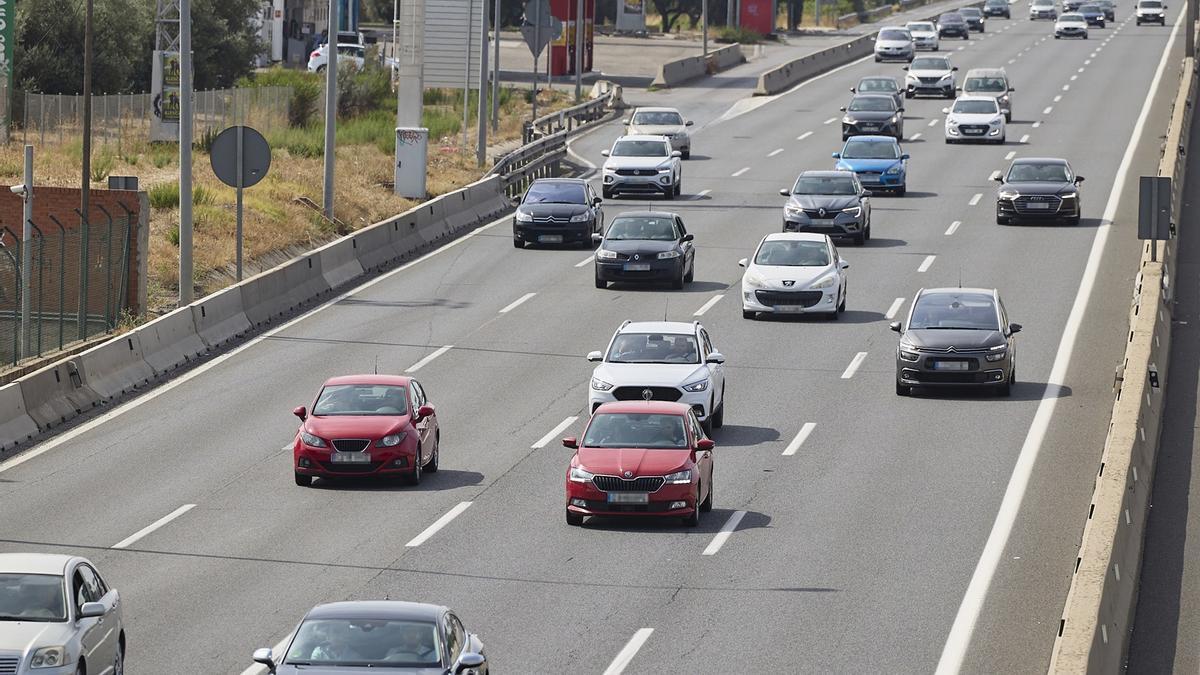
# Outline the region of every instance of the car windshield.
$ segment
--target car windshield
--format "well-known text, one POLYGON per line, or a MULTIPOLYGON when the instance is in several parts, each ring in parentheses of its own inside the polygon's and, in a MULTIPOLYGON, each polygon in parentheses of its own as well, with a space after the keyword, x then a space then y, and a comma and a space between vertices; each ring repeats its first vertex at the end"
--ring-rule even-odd
POLYGON ((678 112, 658 111, 643 111, 635 114, 631 120, 634 125, 677 126, 683 125, 683 121, 681 116, 678 112))
POLYGON ((653 140, 628 140, 626 141, 619 141, 614 145, 611 155, 621 157, 665 157, 669 155, 667 143, 653 140))
POLYGON ((763 266, 810 267, 822 267, 830 265, 830 255, 826 242, 820 241, 785 240, 769 240, 762 243, 754 259, 754 264, 763 266))
POLYGON ((847 109, 851 112, 869 111, 874 112, 894 112, 896 109, 895 101, 892 97, 874 96, 853 97, 847 109))
POLYGON ((393 385, 347 384, 343 385, 328 385, 323 388, 312 410, 313 416, 393 416, 406 414, 408 397, 406 387, 393 385))
POLYGON ((898 146, 894 143, 885 141, 872 141, 852 139, 846 143, 841 156, 847 159, 898 159, 900 155, 898 146))
POLYGON ((1035 0, 1032 4, 1033 7, 1045 8, 1048 7, 1053 7, 1053 3, 1052 0, 1035 0))
POLYGON ((798 195, 835 195, 850 196, 858 194, 858 190, 853 179, 848 176, 800 176, 791 193, 798 195))
POLYGON ((1161 8, 1162 4, 1160 0, 1143 0, 1139 3, 1139 7, 1146 8, 1161 8))
POLYGON ((650 333, 625 333, 617 336, 610 348, 607 361, 613 363, 695 364, 700 362, 698 346, 694 335, 650 333))
POLYGON ((981 11, 976 8, 963 8, 958 11, 965 18, 970 17, 975 18, 979 18, 981 15, 981 11))
POLYGON ((984 6, 999 6, 1003 7, 1008 5, 1008 0, 987 0, 984 6))
POLYGON ((865 79, 861 81, 857 90, 860 92, 895 92, 899 90, 897 83, 890 78, 886 79, 878 78, 880 79, 865 79))
POLYGON ((354 667, 412 668, 421 667, 435 668, 441 666, 441 645, 435 624, 426 622, 378 619, 365 620, 339 618, 306 620, 298 629, 286 656, 285 664, 354 667))
POLYGON ((954 113, 969 114, 993 114, 998 112, 998 108, 994 99, 986 100, 958 100, 954 105, 952 110, 954 113))
POLYGON ((1098 6, 1094 5, 1086 5, 1079 8, 1080 13, 1098 14, 1102 12, 1102 11, 1098 6))
POLYGON ((689 447, 684 416, 675 414, 631 413, 599 413, 591 419, 580 446, 592 448, 684 449, 689 447))
POLYGON ((957 13, 947 13, 949 14, 944 14, 939 17, 939 23, 949 24, 952 23, 961 23, 963 19, 962 15, 957 13))
POLYGON ((912 330, 929 329, 938 330, 999 330, 998 316, 992 298, 988 295, 977 293, 928 293, 921 296, 913 310, 908 328, 912 330))
POLYGON ((933 57, 922 57, 912 60, 910 67, 910 71, 922 70, 949 71, 951 67, 948 59, 933 57))
POLYGON ((1084 18, 1079 14, 1074 13, 1070 14, 1063 14, 1059 19, 1060 23, 1080 22, 1084 22, 1084 18))
POLYGON ((585 189, 581 184, 561 182, 536 182, 528 189, 523 204, 546 203, 586 204, 585 189))
POLYGON ((884 41, 907 41, 911 40, 911 36, 908 31, 895 29, 880 31, 878 39, 884 41))
POLYGON ((1071 181, 1070 172, 1066 165, 1057 163, 1047 163, 1043 164, 1031 163, 1022 163, 1011 166, 1007 178, 1007 182, 1039 182, 1062 183, 1071 181))
POLYGON ((633 240, 673 241, 679 238, 673 218, 663 217, 621 217, 614 220, 608 230, 605 238, 610 241, 633 240))
POLYGON ((0 621, 59 622, 67 621, 62 575, 6 573, 0 575, 0 621))
POLYGON ((926 22, 914 22, 906 25, 910 32, 934 32, 936 29, 932 23, 926 22))
POLYGON ((964 85, 964 91, 969 92, 1003 93, 1007 91, 1007 83, 1003 78, 997 77, 972 77, 967 79, 964 85))

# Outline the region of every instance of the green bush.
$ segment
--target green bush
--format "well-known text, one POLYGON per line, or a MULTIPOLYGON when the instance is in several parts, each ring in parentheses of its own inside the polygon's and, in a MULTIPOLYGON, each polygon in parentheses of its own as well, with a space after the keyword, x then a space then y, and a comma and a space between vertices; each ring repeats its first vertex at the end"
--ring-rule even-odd
POLYGON ((114 168, 116 162, 116 158, 111 152, 105 151, 101 151, 92 158, 90 166, 90 177, 92 182, 100 182, 105 180, 114 168))
POLYGON ((740 27, 722 26, 717 29, 715 41, 723 43, 757 44, 765 40, 763 35, 753 30, 740 27))
POLYGON ((338 116, 343 119, 358 117, 377 110, 394 108, 390 71, 379 64, 377 48, 369 48, 366 53, 363 67, 359 68, 344 61, 339 71, 338 82, 338 116))
POLYGON ((318 103, 321 99, 324 89, 324 76, 302 70, 287 69, 277 65, 267 70, 255 73, 238 81, 237 86, 241 87, 268 86, 277 86, 290 87, 292 92, 289 101, 289 125, 293 127, 307 127, 318 118, 318 103))
POLYGON ((321 128, 314 125, 301 128, 294 128, 271 130, 266 136, 268 143, 272 148, 286 150, 292 157, 315 158, 323 156, 323 134, 321 128))
MULTIPOLYGON (((151 186, 148 191, 148 196, 152 208, 159 209, 177 208, 180 203, 180 187, 177 181, 151 186)), ((193 205, 213 205, 216 200, 215 194, 210 190, 202 186, 193 186, 193 205)))

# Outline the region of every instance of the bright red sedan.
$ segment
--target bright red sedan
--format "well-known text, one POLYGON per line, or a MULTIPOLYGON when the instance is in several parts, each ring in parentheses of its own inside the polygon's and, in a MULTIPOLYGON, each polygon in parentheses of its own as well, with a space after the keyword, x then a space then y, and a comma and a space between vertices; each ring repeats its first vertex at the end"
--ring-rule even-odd
POLYGON ((423 472, 437 472, 439 456, 439 432, 436 414, 420 384, 410 377, 386 375, 355 375, 331 378, 324 383, 310 411, 301 405, 292 412, 302 421, 294 442, 294 467, 296 485, 310 486, 314 477, 401 476, 411 484, 419 484, 423 472))
POLYGON ((563 438, 563 446, 577 450, 571 461, 566 480, 566 520, 569 525, 582 525, 585 516, 636 515, 682 517, 685 525, 698 526, 701 512, 711 511, 713 490, 713 441, 707 438, 691 407, 685 404, 659 401, 623 401, 604 403, 598 407, 588 424, 581 441, 571 437, 563 438))

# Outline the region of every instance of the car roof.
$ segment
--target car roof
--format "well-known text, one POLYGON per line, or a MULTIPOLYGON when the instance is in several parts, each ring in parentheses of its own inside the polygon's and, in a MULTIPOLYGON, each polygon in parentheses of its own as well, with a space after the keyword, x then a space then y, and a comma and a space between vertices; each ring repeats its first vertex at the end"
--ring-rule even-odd
POLYGON ((981 95, 961 95, 955 101, 955 103, 962 101, 975 102, 979 101, 996 102, 995 98, 991 96, 981 95))
POLYGON ((326 380, 323 386, 342 385, 358 384, 365 385, 380 385, 407 386, 412 378, 406 376, 382 374, 362 374, 360 375, 346 375, 333 377, 326 380))
POLYGON ((1065 13, 1059 16, 1058 19, 1060 21, 1067 19, 1077 19, 1081 20, 1083 19, 1082 15, 1076 12, 1072 12, 1070 13, 1065 13))
POLYGON ((306 615, 305 619, 355 619, 398 620, 435 622, 449 609, 443 606, 403 601, 379 601, 342 601, 319 605, 311 609, 306 615))
POLYGON ((828 235, 810 232, 775 232, 765 236, 763 241, 798 241, 821 242, 827 242, 829 239, 828 235))
POLYGON ((895 138, 890 136, 870 135, 857 135, 847 139, 847 143, 851 141, 884 142, 885 143, 899 145, 899 142, 895 138))
POLYGON ((981 294, 991 296, 999 295, 996 289, 973 287, 937 287, 935 288, 924 288, 919 291, 918 297, 930 294, 947 294, 951 295, 972 294, 981 294))
POLYGON ((664 142, 669 140, 666 136, 660 135, 650 135, 642 134, 640 135, 626 135, 618 138, 615 142, 630 141, 657 141, 664 142))
POLYGON ((978 7, 962 7, 955 11, 961 14, 961 13, 965 11, 972 12, 972 13, 980 11, 978 7))
POLYGON ((586 180, 579 178, 539 178, 535 179, 534 183, 558 183, 581 184, 587 184, 586 180))
POLYGON ((883 99, 894 102, 895 98, 892 94, 885 93, 867 92, 856 92, 851 98, 851 100, 862 98, 868 98, 883 99))
POLYGON ((39 553, 5 553, 0 555, 0 573, 16 573, 29 574, 62 575, 75 556, 61 554, 39 553))
POLYGON ((634 401, 613 401, 604 403, 597 407, 593 415, 604 413, 650 413, 654 414, 685 415, 690 408, 688 404, 674 402, 650 400, 636 400, 634 401))
POLYGON ((861 77, 859 81, 860 83, 865 81, 872 80, 883 80, 892 81, 894 84, 897 80, 895 77, 883 75, 869 75, 861 77))
POLYGON ((902 25, 890 25, 879 28, 880 32, 887 30, 907 30, 907 27, 902 25))
POLYGON ((689 334, 694 334, 696 330, 696 324, 685 322, 655 321, 637 322, 631 321, 622 326, 618 332, 623 333, 633 332, 644 333, 689 334))
POLYGON ((1007 74, 1005 68, 975 68, 967 70, 966 78, 977 77, 1003 77, 1007 78, 1007 74))
POLYGON ((855 172, 843 170, 805 170, 800 173, 798 177, 845 177, 847 178, 856 176, 855 172))
POLYGON ((651 218, 675 218, 679 217, 677 213, 662 211, 644 210, 646 211, 627 211, 620 213, 613 217, 614 220, 628 217, 651 218))
POLYGON ((678 108, 657 106, 642 106, 635 108, 634 112, 679 112, 678 108))
POLYGON ((1061 158, 1043 157, 1026 157, 1012 160, 1012 165, 1021 164, 1058 164, 1067 165, 1070 163, 1066 160, 1061 158))
POLYGON ((934 24, 933 20, 914 20, 906 23, 905 26, 906 28, 914 24, 934 24))

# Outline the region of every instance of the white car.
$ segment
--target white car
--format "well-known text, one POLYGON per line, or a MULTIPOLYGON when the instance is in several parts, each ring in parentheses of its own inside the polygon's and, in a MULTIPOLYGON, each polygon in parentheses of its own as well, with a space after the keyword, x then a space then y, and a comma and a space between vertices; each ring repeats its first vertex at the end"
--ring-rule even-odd
POLYGON ((1165 26, 1165 11, 1168 7, 1160 0, 1138 0, 1136 7, 1136 24, 1140 26, 1144 23, 1158 23, 1165 26))
POLYGON ((691 139, 687 128, 693 125, 692 120, 685 120, 677 109, 662 107, 639 107, 634 110, 631 116, 624 120, 627 135, 640 135, 665 136, 670 140, 672 148, 681 152, 682 159, 690 159, 691 139))
POLYGON ((1005 116, 996 99, 990 96, 974 96, 966 95, 958 98, 950 108, 944 108, 942 112, 946 115, 944 130, 946 144, 966 141, 978 141, 1004 144, 1006 137, 1006 127, 1005 116))
POLYGON ((880 29, 875 39, 874 52, 874 59, 876 63, 886 60, 894 60, 911 61, 914 55, 914 48, 912 36, 906 28, 898 26, 888 26, 880 29))
POLYGON ((952 65, 950 57, 942 55, 936 56, 925 55, 913 59, 912 63, 904 68, 907 72, 905 82, 905 98, 912 98, 918 95, 936 95, 951 99, 955 98, 957 86, 955 72, 959 69, 952 65))
POLYGON ((770 233, 760 242, 752 258, 739 260, 739 265, 746 269, 741 282, 743 317, 752 320, 759 313, 822 313, 835 321, 846 308, 848 262, 842 259, 829 236, 823 233, 770 233))
POLYGON ((602 151, 602 155, 608 158, 602 168, 602 195, 607 199, 622 194, 661 194, 670 200, 682 193, 682 175, 681 152, 673 149, 670 139, 664 136, 630 135, 617 139, 609 150, 602 151))
POLYGON ((940 38, 938 30, 936 26, 933 22, 925 21, 913 21, 906 24, 905 28, 908 29, 912 37, 914 47, 919 50, 939 51, 940 47, 940 38))
POLYGON ((123 673, 126 641, 118 592, 107 585, 90 561, 70 555, 32 553, 0 553, 0 600, 4 605, 0 622, 0 672, 42 675, 71 675, 85 672, 106 675, 123 673))
MULTIPOLYGON (((361 44, 342 43, 337 46, 339 57, 339 65, 349 62, 360 68, 365 64, 365 49, 361 44)), ((307 66, 308 72, 322 73, 328 65, 328 43, 318 46, 311 54, 307 66)))
POLYGON ((1057 19, 1057 9, 1054 0, 1032 0, 1029 7, 1029 18, 1031 21, 1043 18, 1053 20, 1057 19))
POLYGON ((1086 20, 1081 14, 1075 13, 1065 13, 1060 16, 1055 23, 1054 32, 1055 39, 1059 39, 1063 37, 1072 37, 1088 39, 1088 26, 1086 20))
POLYGON ((587 355, 588 361, 600 363, 594 370, 589 386, 588 411, 593 412, 602 403, 620 400, 658 400, 684 403, 691 406, 707 432, 723 425, 725 383, 724 356, 716 350, 708 333, 699 322, 632 322, 627 320, 616 331, 605 352, 594 351, 587 355))

